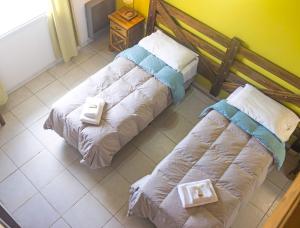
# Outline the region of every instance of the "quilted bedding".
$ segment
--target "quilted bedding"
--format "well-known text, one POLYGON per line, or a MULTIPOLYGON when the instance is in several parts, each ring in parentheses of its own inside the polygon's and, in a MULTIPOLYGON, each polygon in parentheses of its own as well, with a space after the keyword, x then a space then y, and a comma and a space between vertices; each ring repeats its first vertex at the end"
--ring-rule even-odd
POLYGON ((129 215, 134 215, 149 218, 158 228, 172 228, 187 227, 191 228, 230 227, 234 220, 241 206, 247 202, 256 188, 261 185, 274 161, 270 152, 255 138, 251 136, 231 122, 218 112, 212 109, 174 149, 165 159, 160 162, 151 175, 147 176, 133 184, 130 191, 129 210, 129 215), (181 183, 196 181, 203 179, 211 179, 219 199, 218 202, 192 208, 186 209, 182 207, 176 186, 181 183))
POLYGON ((113 157, 122 147, 141 131, 158 115, 170 104, 172 100, 169 88, 130 60, 122 57, 118 57, 111 63, 89 78, 67 94, 55 103, 44 125, 44 129, 53 129, 71 145, 78 149, 83 157, 81 162, 93 168, 100 168, 110 165, 113 157), (99 127, 87 124, 83 124, 79 119, 83 104, 88 96, 102 96, 106 103, 99 127))

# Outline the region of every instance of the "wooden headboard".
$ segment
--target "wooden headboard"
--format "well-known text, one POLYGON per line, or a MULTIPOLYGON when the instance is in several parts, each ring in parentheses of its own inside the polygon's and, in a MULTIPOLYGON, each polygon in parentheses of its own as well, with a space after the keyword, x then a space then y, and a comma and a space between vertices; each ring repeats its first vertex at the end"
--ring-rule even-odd
POLYGON ((246 83, 253 84, 258 87, 267 95, 280 102, 287 102, 300 107, 300 94, 294 93, 275 81, 271 80, 267 75, 271 75, 295 88, 294 91, 300 91, 300 78, 252 51, 248 49, 244 46, 242 41, 237 38, 232 39, 217 31, 173 6, 162 0, 150 0, 150 5, 147 24, 147 35, 151 34, 157 27, 173 36, 176 40, 200 54, 198 72, 208 79, 211 83, 210 93, 215 96, 219 95, 221 88, 230 93, 238 87, 246 83))

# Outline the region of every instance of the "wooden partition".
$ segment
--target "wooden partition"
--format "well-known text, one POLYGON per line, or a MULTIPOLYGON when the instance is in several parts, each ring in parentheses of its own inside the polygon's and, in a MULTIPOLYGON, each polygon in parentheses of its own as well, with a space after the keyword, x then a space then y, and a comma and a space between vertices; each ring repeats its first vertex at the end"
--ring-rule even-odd
POLYGON ((296 94, 282 86, 280 83, 270 79, 267 75, 270 74, 295 88, 294 91, 300 90, 300 78, 245 47, 240 39, 236 38, 230 38, 212 28, 162 0, 150 0, 149 16, 147 26, 147 34, 150 34, 158 27, 171 35, 176 40, 200 54, 198 68, 198 72, 208 79, 212 85, 210 93, 215 96, 219 95, 221 88, 230 93, 238 87, 246 83, 253 84, 250 82, 255 82, 253 86, 258 86, 265 94, 280 102, 288 102, 300 107, 300 94, 296 94))

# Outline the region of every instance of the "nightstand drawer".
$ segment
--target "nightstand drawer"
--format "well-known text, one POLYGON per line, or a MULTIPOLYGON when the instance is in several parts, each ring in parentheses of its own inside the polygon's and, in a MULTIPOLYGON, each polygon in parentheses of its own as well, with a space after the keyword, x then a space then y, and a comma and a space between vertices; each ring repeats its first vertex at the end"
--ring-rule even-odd
POLYGON ((127 48, 128 46, 127 39, 119 34, 120 33, 115 32, 115 30, 111 30, 110 33, 110 48, 114 50, 121 51, 127 48))
POLYGON ((116 32, 125 37, 127 36, 127 31, 123 28, 117 24, 112 21, 110 21, 110 29, 114 30, 116 32))

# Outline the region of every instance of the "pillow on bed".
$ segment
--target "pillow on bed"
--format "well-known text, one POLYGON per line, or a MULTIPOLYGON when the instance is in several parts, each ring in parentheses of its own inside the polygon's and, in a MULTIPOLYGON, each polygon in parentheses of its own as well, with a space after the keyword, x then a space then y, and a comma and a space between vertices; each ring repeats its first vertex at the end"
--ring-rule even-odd
POLYGON ((140 46, 144 48, 151 53, 162 60, 174 69, 181 72, 184 68, 186 66, 196 58, 198 57, 198 54, 185 47, 174 40, 159 30, 142 39, 138 44, 140 46))
POLYGON ((227 101, 234 98, 235 96, 239 96, 238 95, 244 87, 240 86, 236 89, 230 94, 229 95, 226 99, 227 101))
POLYGON ((287 142, 293 132, 296 128, 299 122, 299 117, 293 112, 289 109, 267 96, 252 86, 247 84, 237 95, 226 100, 231 105, 237 108, 248 115, 276 135, 282 142, 287 142))

